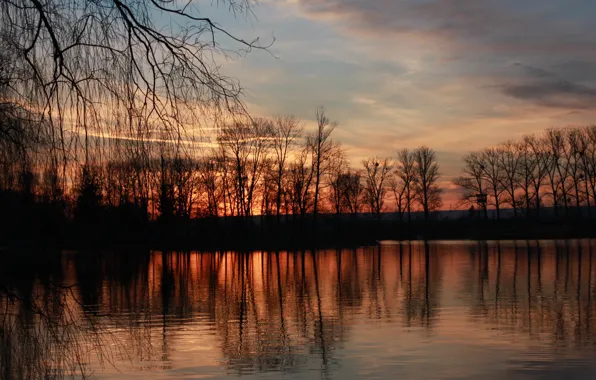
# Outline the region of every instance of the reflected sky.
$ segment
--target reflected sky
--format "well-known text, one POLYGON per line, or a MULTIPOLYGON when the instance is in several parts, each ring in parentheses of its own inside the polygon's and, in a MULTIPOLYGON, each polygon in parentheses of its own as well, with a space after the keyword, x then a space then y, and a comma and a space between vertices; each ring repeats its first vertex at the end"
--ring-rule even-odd
POLYGON ((456 242, 408 243, 351 249, 291 252, 207 252, 203 253, 149 252, 137 254, 65 252, 54 258, 52 265, 11 265, 11 271, 0 270, 0 323, 0 366, 2 378, 59 378, 74 373, 103 379, 228 378, 315 378, 360 379, 401 377, 418 379, 485 378, 592 378, 596 375, 594 318, 593 241, 456 242))

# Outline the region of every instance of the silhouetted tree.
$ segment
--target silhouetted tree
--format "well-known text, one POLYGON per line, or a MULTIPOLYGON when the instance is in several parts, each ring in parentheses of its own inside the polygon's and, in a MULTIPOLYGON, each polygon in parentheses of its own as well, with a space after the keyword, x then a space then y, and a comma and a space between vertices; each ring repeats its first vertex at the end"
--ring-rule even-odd
MULTIPOLYGON (((531 154, 527 156, 524 152, 522 163, 527 163, 529 159, 534 161, 532 164, 533 169, 531 172, 531 183, 533 188, 534 208, 536 215, 539 215, 543 197, 542 190, 543 185, 544 185, 548 175, 548 170, 551 162, 549 153, 545 148, 545 147, 537 137, 532 135, 524 137, 524 144, 529 147, 531 154)), ((525 171, 521 174, 525 176, 525 171)))
POLYGON ((584 135, 584 139, 587 141, 585 153, 585 157, 584 170, 586 174, 586 185, 588 189, 589 193, 587 197, 589 203, 590 194, 592 198, 592 205, 596 206, 596 126, 590 126, 583 129, 584 135))
POLYGON ((566 130, 566 138, 569 149, 569 154, 568 159, 571 187, 575 201, 575 205, 577 210, 577 216, 581 215, 580 206, 584 198, 583 189, 580 189, 585 176, 584 171, 582 168, 584 164, 585 150, 586 152, 585 142, 582 137, 581 131, 577 128, 571 128, 566 130))
POLYGON ((509 141, 494 148, 485 148, 481 155, 471 154, 464 158, 466 176, 455 178, 454 183, 460 187, 468 190, 464 195, 464 199, 472 202, 473 194, 488 191, 498 215, 501 203, 509 203, 513 208, 515 217, 519 208, 523 208, 524 213, 529 216, 532 212, 539 217, 542 206, 550 204, 553 208, 555 217, 559 216, 559 209, 562 203, 566 216, 573 201, 579 217, 583 206, 587 207, 587 213, 591 215, 592 201, 596 187, 596 148, 593 127, 548 129, 541 135, 527 135, 517 142, 509 141))
POLYGON ((405 209, 405 198, 406 188, 402 180, 395 176, 392 176, 389 181, 389 186, 393 195, 396 206, 396 210, 398 214, 400 220, 403 220, 405 209))
MULTIPOLYGON (((137 2, 124 0, 93 2, 82 0, 17 0, 0 2, 0 45, 10 58, 15 75, 10 75, 7 96, 18 104, 26 104, 33 110, 37 110, 52 127, 51 142, 56 148, 52 153, 66 160, 76 145, 83 149, 91 134, 99 133, 101 121, 120 119, 128 115, 143 122, 135 123, 139 129, 149 130, 152 122, 158 122, 163 129, 180 131, 190 115, 234 112, 242 107, 239 101, 240 86, 235 82, 221 73, 213 58, 226 53, 219 43, 220 39, 226 39, 242 50, 263 49, 258 39, 246 40, 235 36, 206 15, 196 4, 158 0, 137 2), (164 18, 177 27, 163 28, 161 24, 164 18), (66 138, 67 129, 76 132, 66 138), (84 135, 83 143, 77 135, 84 135)), ((246 0, 224 0, 235 14, 250 14, 250 2, 246 0)), ((100 128, 104 133, 113 126, 118 129, 117 123, 106 123, 100 128)))
POLYGON ((485 158, 482 154, 474 153, 469 153, 463 157, 464 165, 462 169, 465 175, 457 177, 453 180, 453 183, 464 190, 462 194, 461 204, 467 206, 476 204, 477 200, 476 196, 479 194, 485 194, 488 185, 485 176, 485 158))
POLYGON ((340 149, 336 149, 334 153, 330 159, 328 175, 328 180, 329 186, 328 197, 333 210, 336 214, 340 214, 343 210, 345 196, 347 191, 345 174, 347 171, 348 164, 346 160, 344 152, 340 149))
POLYGON ((302 134, 302 127, 296 117, 290 115, 288 116, 279 116, 274 119, 272 126, 272 141, 274 165, 274 178, 272 178, 276 186, 275 201, 275 211, 279 221, 283 197, 283 188, 284 178, 287 174, 288 159, 292 149, 294 148, 302 134))
POLYGON ((265 119, 254 119, 246 122, 235 122, 220 129, 218 137, 218 141, 230 159, 233 180, 227 184, 232 186, 233 191, 232 196, 235 203, 234 208, 240 216, 249 217, 253 212, 253 204, 255 199, 257 187, 265 168, 271 145, 271 122, 265 119))
POLYGON ((564 146, 564 141, 560 130, 554 129, 547 129, 542 139, 545 149, 549 155, 549 164, 547 170, 547 178, 550 189, 550 194, 555 214, 555 216, 558 216, 560 202, 562 201, 565 206, 565 213, 568 214, 567 201, 567 187, 565 183, 566 179, 566 175, 562 175, 566 169, 561 165, 565 165, 562 161, 564 146))
POLYGON ((503 195, 505 188, 503 184, 505 176, 504 170, 500 162, 500 157, 501 151, 497 148, 487 148, 482 151, 482 164, 481 168, 484 174, 488 192, 492 199, 495 207, 496 214, 496 218, 500 220, 500 212, 503 195))
POLYGON ((370 209, 370 212, 376 214, 377 218, 380 218, 380 214, 383 209, 384 204, 388 189, 389 182, 393 168, 393 164, 388 158, 382 159, 375 157, 361 161, 364 168, 364 190, 365 198, 370 209))
POLYGON ((361 207, 362 203, 362 199, 363 187, 361 181, 361 177, 360 173, 348 171, 342 175, 340 182, 343 189, 343 195, 342 208, 347 212, 354 214, 360 212, 361 207))
POLYGON ((414 151, 414 180, 415 198, 420 204, 424 212, 425 220, 428 220, 430 212, 439 208, 442 204, 440 195, 441 190, 437 182, 440 174, 435 152, 426 146, 423 146, 414 151))
POLYGON ((520 155, 516 145, 513 141, 507 141, 497 147, 499 163, 503 172, 502 183, 506 195, 505 202, 510 204, 513 209, 514 216, 517 216, 518 204, 516 201, 516 194, 518 187, 517 177, 518 175, 520 164, 520 155))
POLYGON ((316 220, 319 209, 319 199, 323 181, 329 169, 328 164, 331 156, 337 145, 330 137, 332 132, 336 127, 338 123, 331 122, 326 115, 324 107, 319 107, 316 112, 316 116, 317 126, 315 132, 311 134, 307 137, 307 143, 310 149, 311 159, 311 164, 313 171, 314 188, 313 209, 313 214, 316 220))
POLYGON ((220 215, 219 209, 220 207, 220 203, 224 201, 225 196, 224 182, 222 178, 223 163, 218 158, 215 151, 210 154, 201 161, 200 160, 198 169, 201 182, 201 186, 206 196, 205 215, 216 217, 220 215))
POLYGON ((407 149, 402 149, 397 153, 396 173, 395 173, 401 184, 399 185, 402 189, 404 205, 403 210, 408 212, 408 219, 411 223, 411 214, 415 193, 414 188, 416 172, 415 171, 415 157, 414 152, 407 149))
POLYGON ((309 210, 311 209, 313 201, 312 190, 312 183, 314 175, 314 169, 307 163, 310 155, 310 147, 305 145, 294 162, 290 165, 289 174, 287 179, 286 192, 290 195, 290 199, 292 206, 292 214, 304 217, 309 210))

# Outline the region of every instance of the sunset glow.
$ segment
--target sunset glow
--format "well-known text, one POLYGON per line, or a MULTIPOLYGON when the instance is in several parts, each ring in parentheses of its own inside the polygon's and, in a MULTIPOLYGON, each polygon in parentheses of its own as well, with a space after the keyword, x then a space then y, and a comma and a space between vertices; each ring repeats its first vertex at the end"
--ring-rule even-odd
MULTIPOLYGON (((225 63, 224 67, 240 79, 245 87, 250 110, 262 116, 290 113, 312 122, 316 105, 325 105, 330 116, 340 123, 335 137, 345 144, 354 165, 370 155, 395 156, 397 149, 425 144, 436 149, 443 174, 442 183, 447 186, 460 170, 462 154, 549 128, 591 124, 596 116, 596 47, 592 37, 595 31, 591 16, 596 10, 593 4, 583 1, 523 1, 428 1, 272 0, 259 2, 255 8, 259 22, 240 23, 234 28, 265 38, 273 34, 277 38, 271 50, 276 59, 265 53, 252 54, 244 58, 225 63)), ((445 207, 455 202, 456 195, 447 193, 445 207)))

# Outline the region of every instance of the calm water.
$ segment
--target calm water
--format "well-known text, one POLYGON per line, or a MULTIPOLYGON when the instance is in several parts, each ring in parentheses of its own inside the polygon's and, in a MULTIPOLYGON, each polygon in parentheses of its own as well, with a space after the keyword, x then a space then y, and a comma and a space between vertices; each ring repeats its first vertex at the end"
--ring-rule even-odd
POLYGON ((10 264, 0 271, 0 375, 4 378, 47 378, 84 375, 101 379, 191 379, 206 378, 383 379, 400 377, 412 379, 525 379, 596 378, 596 294, 595 267, 596 241, 451 242, 398 244, 354 249, 297 252, 151 253, 133 254, 65 252, 44 263, 10 264))

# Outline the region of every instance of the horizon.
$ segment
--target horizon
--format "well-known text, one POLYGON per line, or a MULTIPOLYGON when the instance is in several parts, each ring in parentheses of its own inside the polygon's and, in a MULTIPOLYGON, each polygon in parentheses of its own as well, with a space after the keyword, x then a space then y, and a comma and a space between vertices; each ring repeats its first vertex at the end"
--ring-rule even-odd
MULTIPOLYGON (((573 133, 579 133, 586 148, 596 146, 596 134, 587 128, 596 113, 592 104, 596 99, 596 54, 588 32, 594 28, 587 15, 596 5, 577 0, 570 6, 548 1, 517 2, 433 0, 377 1, 364 5, 352 0, 231 0, 225 4, 195 1, 180 9, 135 3, 135 12, 148 12, 143 38, 137 35, 131 47, 147 48, 145 57, 132 50, 125 55, 119 29, 107 29, 106 35, 81 34, 76 41, 39 40, 34 29, 23 33, 23 40, 8 46, 3 59, 1 87, 7 120, 31 120, 18 137, 7 135, 7 148, 27 138, 22 170, 13 162, 11 170, 34 173, 39 183, 48 170, 55 172, 64 191, 75 197, 84 167, 161 157, 216 158, 218 150, 232 156, 234 148, 219 139, 237 122, 250 125, 241 139, 276 139, 252 121, 292 115, 298 134, 279 175, 272 173, 273 146, 264 141, 265 155, 252 158, 262 148, 254 146, 243 153, 245 160, 260 160, 250 173, 238 174, 236 201, 242 204, 244 196, 254 209, 269 201, 267 179, 278 177, 277 194, 303 148, 309 150, 308 171, 316 172, 312 207, 316 215, 319 189, 326 193, 320 203, 328 202, 333 180, 329 169, 319 170, 319 164, 336 165, 335 179, 356 170, 364 189, 362 206, 384 211, 399 208, 395 184, 375 169, 373 163, 388 159, 399 165, 398 153, 405 148, 418 152, 428 146, 433 164, 431 205, 426 197, 410 199, 416 209, 467 209, 475 194, 486 194, 490 180, 508 192, 487 194, 498 205, 536 202, 564 203, 566 211, 573 195, 577 205, 596 203, 596 172, 591 169, 596 153, 581 158, 582 179, 577 174, 580 150, 574 148, 573 133), (512 155, 532 154, 534 162, 526 168, 535 171, 537 186, 509 177, 510 189, 502 178, 490 178, 481 161, 487 157, 467 156, 506 141, 517 141, 540 134, 533 146, 510 148, 512 155), (326 157, 316 157, 312 147, 301 147, 320 123, 319 112, 323 112, 330 140, 326 157), (32 63, 27 56, 37 44, 43 49, 64 47, 49 58, 41 54, 33 72, 49 78, 20 79, 18 72, 32 63), (544 165, 557 167, 559 179, 552 177, 547 181, 540 154, 557 153, 568 148, 566 163, 550 162, 544 165), (546 131, 577 126, 576 132, 563 131, 566 147, 550 147, 546 131), (50 82, 55 88, 46 99, 38 93, 27 93, 27 85, 47 87, 50 82), (117 79, 97 78, 101 87, 93 87, 94 72, 114 73, 117 79), (379 208, 368 201, 379 196, 386 206, 379 208), (475 178, 473 165, 483 168, 483 178, 475 178), (377 178, 386 193, 374 195, 377 178), (169 53, 175 58, 165 72, 158 61, 169 64, 169 53), (130 66, 113 67, 120 58, 130 66), (155 48, 145 44, 143 39, 155 40, 155 48), (247 189, 242 181, 245 175, 252 183, 247 189), (73 90, 67 82, 80 77, 73 90), (254 183, 257 187, 258 201, 253 202, 254 183), (527 29, 526 25, 539 25, 541 30, 527 29), (20 114, 11 114, 11 103, 20 114)), ((114 23, 128 25, 126 13, 116 2, 114 23)), ((42 25, 52 37, 54 28, 63 28, 54 12, 50 21, 42 25)), ((57 3, 75 21, 79 15, 64 3, 57 3)), ((100 195, 107 195, 108 187, 123 184, 96 184, 100 195)), ((6 189, 16 184, 14 175, 6 175, 6 189)), ((106 168, 98 167, 95 176, 109 176, 106 168)), ((203 176, 196 168, 188 168, 190 176, 203 176)), ((7 23, 7 35, 15 33, 13 24, 7 23)), ((204 185, 183 191, 202 192, 204 185)), ((385 162, 390 176, 396 168, 385 162)), ((502 172, 504 163, 490 165, 502 172)), ((221 186, 229 184, 220 171, 221 186)), ((161 191, 152 187, 152 198, 161 191)), ((285 195, 292 187, 284 183, 285 195)), ((76 23, 64 27, 77 29, 76 23)))
POLYGON ((312 379, 434 378, 441 379, 561 378, 596 379, 596 279, 596 40, 596 2, 590 0, 13 0, 0 2, 0 287, 0 379, 101 378, 312 379))

